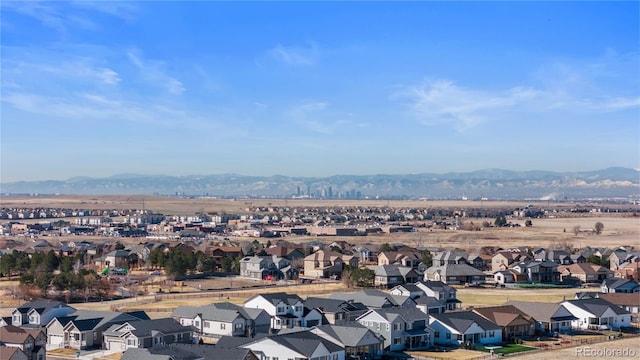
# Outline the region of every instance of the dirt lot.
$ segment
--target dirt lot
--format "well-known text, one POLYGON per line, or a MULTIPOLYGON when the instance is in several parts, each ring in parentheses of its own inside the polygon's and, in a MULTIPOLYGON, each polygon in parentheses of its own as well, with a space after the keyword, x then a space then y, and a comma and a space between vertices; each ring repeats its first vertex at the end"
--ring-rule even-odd
POLYGON ((520 360, 548 360, 586 358, 611 359, 636 359, 640 358, 640 340, 637 336, 618 340, 567 348, 560 350, 546 351, 542 351, 524 355, 514 357, 520 360))

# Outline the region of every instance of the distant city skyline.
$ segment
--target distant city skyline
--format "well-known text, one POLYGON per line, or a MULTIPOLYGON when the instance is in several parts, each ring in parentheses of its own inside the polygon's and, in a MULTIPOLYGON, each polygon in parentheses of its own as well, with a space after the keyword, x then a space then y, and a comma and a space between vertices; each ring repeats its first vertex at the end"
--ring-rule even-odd
POLYGON ((121 173, 176 176, 210 174, 276 175, 322 177, 334 175, 403 174, 462 172, 493 168, 516 170, 585 171, 613 167, 640 168, 640 6, 639 2, 157 2, 85 1, 71 2, 3 1, 1 5, 1 68, 0 183, 27 180, 63 180, 78 176, 106 177, 121 173))

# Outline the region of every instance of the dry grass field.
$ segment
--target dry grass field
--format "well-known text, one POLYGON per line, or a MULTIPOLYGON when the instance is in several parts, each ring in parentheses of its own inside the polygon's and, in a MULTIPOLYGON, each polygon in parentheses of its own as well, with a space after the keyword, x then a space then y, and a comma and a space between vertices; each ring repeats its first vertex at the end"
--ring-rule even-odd
MULTIPOLYGON (((575 214, 558 212, 553 218, 533 219, 533 227, 524 227, 525 219, 509 219, 523 226, 515 228, 490 228, 479 231, 445 230, 418 228, 417 232, 412 233, 377 235, 362 237, 315 237, 293 236, 286 239, 293 242, 302 243, 314 240, 326 241, 343 240, 350 242, 388 243, 399 243, 416 246, 478 248, 484 246, 495 246, 510 247, 517 246, 564 247, 640 245, 640 216, 632 216, 619 213, 587 213, 575 214), (601 222, 605 225, 603 233, 597 236, 587 231, 583 231, 576 235, 573 230, 577 225, 583 230, 591 230, 596 222, 601 222)), ((143 208, 166 214, 187 214, 199 212, 218 213, 226 212, 249 213, 249 208, 262 207, 350 207, 354 206, 408 208, 444 208, 461 210, 476 208, 504 208, 511 209, 526 207, 531 202, 467 201, 429 201, 371 200, 249 199, 233 200, 206 198, 188 199, 138 195, 124 196, 3 196, 1 200, 4 207, 49 207, 103 209, 139 209, 143 208)), ((567 209, 585 205, 568 203, 553 203, 541 202, 533 205, 544 208, 567 209)), ((493 219, 482 219, 462 218, 463 223, 481 224, 485 221, 493 222, 493 219)), ((606 205, 613 208, 637 209, 640 215, 640 205, 624 205, 606 205)), ((25 222, 36 222, 41 220, 25 220, 25 222)))

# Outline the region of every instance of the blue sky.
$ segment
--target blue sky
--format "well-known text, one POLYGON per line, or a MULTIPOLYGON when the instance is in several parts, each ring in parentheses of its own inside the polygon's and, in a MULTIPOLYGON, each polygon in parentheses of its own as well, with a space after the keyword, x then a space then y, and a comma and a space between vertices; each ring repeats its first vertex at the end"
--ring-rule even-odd
POLYGON ((638 2, 151 2, 63 2, 3 1, 1 7, 1 182, 69 178, 75 176, 108 176, 120 173, 179 175, 233 173, 252 175, 328 176, 338 174, 389 174, 464 171, 493 168, 566 171, 593 170, 611 166, 640 167, 640 6, 638 2))

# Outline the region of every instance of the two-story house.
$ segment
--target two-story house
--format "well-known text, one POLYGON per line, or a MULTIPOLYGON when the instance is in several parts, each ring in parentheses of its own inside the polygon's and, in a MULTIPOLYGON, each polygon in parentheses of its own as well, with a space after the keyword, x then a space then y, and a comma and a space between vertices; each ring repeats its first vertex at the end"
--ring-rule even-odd
POLYGON ((0 347, 12 347, 19 348, 26 356, 30 360, 44 360, 46 357, 46 352, 42 342, 45 337, 44 332, 39 329, 25 329, 11 325, 0 327, 0 347))
POLYGON ((533 260, 526 252, 518 251, 502 251, 498 252, 492 257, 491 262, 491 271, 494 273, 498 271, 502 271, 508 269, 512 264, 521 262, 526 261, 533 260))
POLYGON ((249 349, 262 359, 290 359, 303 360, 320 359, 345 360, 345 349, 331 341, 324 338, 309 331, 300 331, 296 332, 291 332, 259 338, 238 347, 249 349))
POLYGON ((575 263, 568 265, 561 265, 558 269, 560 273, 561 281, 566 282, 595 283, 600 283, 605 280, 613 277, 613 272, 607 268, 599 265, 588 263, 575 263))
POLYGON ((176 308, 171 316, 184 326, 191 326, 195 329, 197 334, 203 337, 240 336, 252 336, 256 333, 266 333, 270 330, 271 319, 270 315, 264 310, 257 308, 247 308, 226 302, 221 303, 215 303, 199 307, 183 306, 176 308))
POLYGON ((337 345, 345 349, 346 356, 355 359, 379 359, 383 356, 384 339, 369 329, 356 322, 352 322, 344 325, 336 325, 330 324, 314 327, 309 331, 327 340, 331 341, 337 345))
POLYGON ((446 263, 443 265, 435 265, 427 268, 424 274, 424 280, 441 281, 447 284, 484 284, 487 275, 483 272, 465 263, 456 264, 446 263))
POLYGON ((46 326, 46 324, 54 318, 60 316, 67 316, 76 310, 65 303, 57 301, 32 301, 24 304, 14 310, 11 315, 12 320, 11 324, 15 326, 40 327, 46 326))
POLYGON ((378 335, 384 338, 384 348, 390 351, 396 351, 422 349, 428 348, 433 345, 433 331, 428 325, 428 315, 415 308, 409 308, 393 307, 395 308, 373 309, 362 315, 357 320, 360 324, 368 328, 378 335))
POLYGON ((526 282, 533 283, 558 283, 560 280, 560 273, 558 270, 558 264, 552 261, 526 261, 518 263, 512 265, 511 270, 525 278, 526 278, 526 282))
POLYGON ((240 276, 243 277, 255 279, 270 280, 277 280, 294 278, 293 270, 290 265, 291 265, 290 261, 281 257, 270 255, 272 256, 251 256, 245 257, 240 260, 240 276))
POLYGON ((305 306, 309 309, 316 309, 323 315, 322 324, 341 324, 347 322, 353 322, 358 317, 369 310, 365 305, 359 302, 349 301, 345 300, 315 297, 308 297, 305 301, 305 306))
POLYGON ((635 293, 640 292, 640 285, 637 281, 629 279, 610 278, 603 281, 601 285, 601 293, 635 293))
POLYGON ((408 283, 413 283, 420 280, 420 276, 414 268, 395 265, 381 265, 373 268, 374 274, 374 285, 378 287, 392 288, 398 285, 408 283))
MULTIPOLYGON (((343 269, 345 264, 344 259, 345 255, 332 251, 324 249, 321 249, 309 255, 304 258, 304 276, 312 278, 328 278, 333 276, 336 277, 341 278, 343 269)), ((357 258, 352 256, 348 256, 348 260, 355 263, 349 264, 352 266, 357 267, 357 258)))
POLYGON ((303 299, 294 294, 281 293, 272 293, 256 295, 248 299, 244 304, 244 308, 251 308, 262 309, 268 313, 271 317, 271 329, 277 329, 299 327, 310 327, 320 325, 322 320, 322 315, 317 309, 306 309, 303 299))
POLYGON ((461 301, 457 299, 457 290, 441 281, 432 281, 428 280, 426 281, 414 283, 417 287, 424 291, 425 295, 437 299, 442 305, 446 307, 446 310, 455 310, 461 308, 461 301))

